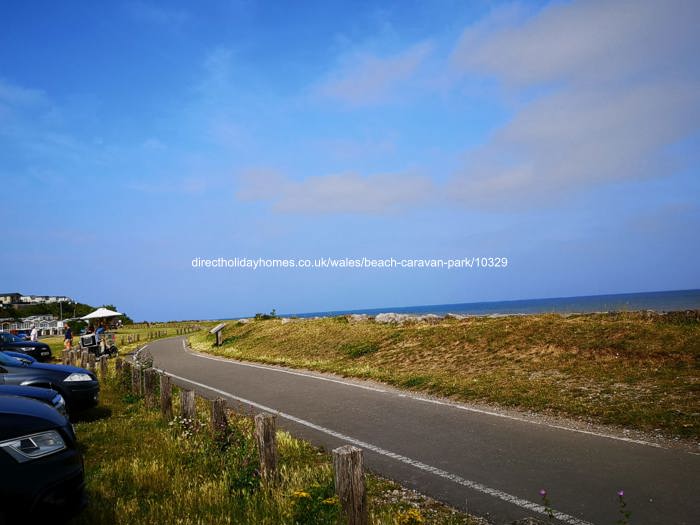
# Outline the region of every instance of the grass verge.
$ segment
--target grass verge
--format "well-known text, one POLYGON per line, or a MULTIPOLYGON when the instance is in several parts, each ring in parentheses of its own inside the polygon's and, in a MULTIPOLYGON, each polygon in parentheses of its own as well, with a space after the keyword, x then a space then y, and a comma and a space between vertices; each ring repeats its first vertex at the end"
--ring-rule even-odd
POLYGON ((283 321, 279 319, 229 323, 224 332, 224 346, 213 348, 213 337, 202 331, 190 336, 190 344, 197 350, 231 358, 297 367, 374 380, 464 401, 477 401, 560 415, 674 436, 696 438, 700 437, 700 323, 695 316, 627 312, 610 314, 561 315, 557 314, 453 319, 393 325, 366 321, 354 322, 346 317, 283 321))
MULTIPOLYGON (((226 448, 216 444, 210 437, 206 403, 199 399, 197 421, 188 426, 178 419, 169 424, 162 420, 158 411, 147 409, 141 399, 127 393, 110 367, 110 377, 102 381, 102 405, 85 413, 75 427, 85 458, 87 490, 91 501, 86 510, 71 522, 76 525, 89 524, 330 524, 340 523, 340 509, 333 492, 332 470, 329 455, 281 431, 277 435, 280 458, 280 482, 269 486, 258 477, 258 457, 254 444, 252 419, 229 413, 232 428, 226 448)), ((371 523, 404 525, 426 523, 451 525, 481 523, 433 500, 403 490, 392 482, 368 474, 367 483, 371 523)))

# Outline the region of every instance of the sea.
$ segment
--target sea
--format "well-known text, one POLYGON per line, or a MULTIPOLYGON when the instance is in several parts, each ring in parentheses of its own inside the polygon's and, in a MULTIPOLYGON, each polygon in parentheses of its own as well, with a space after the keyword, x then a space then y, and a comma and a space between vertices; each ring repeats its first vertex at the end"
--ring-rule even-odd
POLYGON ((581 313, 649 310, 662 312, 700 309, 700 289, 687 290, 648 292, 601 295, 479 302, 451 304, 404 306, 391 306, 379 308, 284 314, 283 317, 327 317, 348 314, 363 314, 374 315, 387 312, 399 313, 444 315, 450 313, 468 315, 527 314, 550 313, 581 313))

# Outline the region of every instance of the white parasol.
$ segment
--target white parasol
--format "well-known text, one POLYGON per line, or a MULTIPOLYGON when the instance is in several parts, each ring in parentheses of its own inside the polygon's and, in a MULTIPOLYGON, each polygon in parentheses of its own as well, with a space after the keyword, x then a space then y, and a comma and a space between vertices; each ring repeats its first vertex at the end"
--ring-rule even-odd
POLYGON ((80 318, 86 320, 114 317, 123 315, 123 314, 108 309, 103 307, 101 307, 96 310, 80 318))

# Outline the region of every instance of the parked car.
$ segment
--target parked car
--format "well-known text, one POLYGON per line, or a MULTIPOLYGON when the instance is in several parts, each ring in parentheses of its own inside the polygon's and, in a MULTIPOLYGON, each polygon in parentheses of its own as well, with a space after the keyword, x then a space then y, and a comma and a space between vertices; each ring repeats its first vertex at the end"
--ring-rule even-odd
POLYGON ((3 351, 5 354, 25 362, 29 364, 37 362, 37 360, 31 356, 30 355, 19 352, 9 351, 3 351))
POLYGON ((22 397, 0 395, 0 524, 55 522, 65 520, 85 506, 83 459, 76 446, 76 437, 67 418, 41 401, 22 397))
POLYGON ((96 377, 92 372, 78 367, 63 365, 56 365, 37 362, 29 363, 0 352, 0 384, 23 386, 32 386, 53 389, 62 395, 65 400, 69 413, 94 406, 98 403, 99 393, 99 383, 96 377))
POLYGON ((20 386, 0 384, 0 396, 15 396, 31 398, 45 403, 55 409, 64 416, 68 416, 66 405, 63 396, 53 389, 27 386, 20 386))
POLYGON ((24 353, 31 356, 40 361, 46 361, 51 359, 51 351, 49 346, 45 343, 40 342, 26 341, 8 332, 0 332, 0 351, 14 351, 24 353))

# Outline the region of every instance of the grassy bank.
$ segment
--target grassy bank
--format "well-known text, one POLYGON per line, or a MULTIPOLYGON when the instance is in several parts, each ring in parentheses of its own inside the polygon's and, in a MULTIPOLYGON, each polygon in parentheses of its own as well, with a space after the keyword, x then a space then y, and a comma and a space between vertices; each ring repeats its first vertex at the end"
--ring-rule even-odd
MULTIPOLYGON (((74 425, 85 456, 87 488, 91 504, 72 524, 158 524, 169 523, 192 524, 339 524, 340 509, 333 492, 332 469, 329 456, 305 442, 293 438, 283 431, 277 435, 280 458, 280 481, 272 486, 260 481, 257 470, 258 458, 252 434, 251 418, 229 414, 232 430, 227 448, 216 445, 209 435, 207 404, 200 401, 198 408, 198 423, 185 427, 180 420, 170 424, 162 420, 158 411, 145 408, 142 400, 127 393, 113 375, 103 383, 101 406, 86 414, 74 425)), ((476 524, 472 519, 432 500, 402 490, 394 483, 372 476, 367 476, 371 523, 405 525, 422 523, 449 524, 476 524)))
POLYGON ((224 329, 224 346, 213 349, 213 336, 201 332, 190 336, 191 345, 197 350, 233 358, 298 367, 375 380, 465 401, 481 401, 530 410, 553 413, 636 429, 661 431, 667 435, 697 438, 700 434, 700 322, 694 317, 642 313, 638 313, 480 317, 391 325, 365 321, 354 322, 344 317, 284 322, 278 319, 244 323, 232 322, 224 329))

